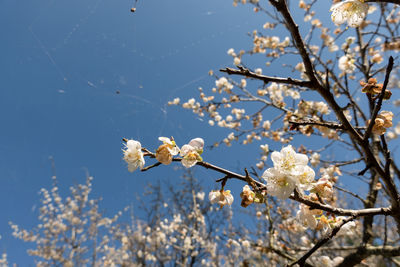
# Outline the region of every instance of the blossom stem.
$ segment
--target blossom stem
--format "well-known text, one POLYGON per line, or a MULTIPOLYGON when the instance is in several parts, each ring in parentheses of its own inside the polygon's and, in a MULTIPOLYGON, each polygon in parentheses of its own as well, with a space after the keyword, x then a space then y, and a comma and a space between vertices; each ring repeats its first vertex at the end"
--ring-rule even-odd
MULTIPOLYGON (((326 204, 322 204, 310 200, 305 198, 295 189, 293 194, 289 197, 291 199, 309 206, 312 209, 316 209, 323 210, 329 212, 333 214, 344 216, 351 216, 358 217, 380 215, 393 215, 392 207, 371 208, 356 210, 337 208, 326 204)), ((195 164, 203 167, 207 169, 211 169, 226 175, 224 178, 217 180, 217 182, 230 178, 238 179, 247 183, 254 188, 255 191, 265 190, 267 186, 263 183, 258 181, 251 177, 249 173, 246 170, 246 175, 242 175, 225 169, 215 165, 202 161, 195 164)), ((147 156, 151 158, 155 158, 155 154, 145 148, 141 148, 145 152, 143 156, 147 156)), ((145 171, 152 168, 161 165, 156 163, 142 170, 145 171)), ((172 161, 176 162, 180 162, 183 158, 173 158, 172 161)))

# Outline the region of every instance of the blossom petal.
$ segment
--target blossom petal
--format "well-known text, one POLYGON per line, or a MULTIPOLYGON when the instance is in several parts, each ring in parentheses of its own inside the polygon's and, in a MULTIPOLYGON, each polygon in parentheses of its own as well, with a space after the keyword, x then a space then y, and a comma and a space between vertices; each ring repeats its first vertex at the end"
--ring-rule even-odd
POLYGON ((194 138, 196 139, 192 139, 189 143, 192 147, 196 148, 196 150, 202 150, 204 146, 204 140, 201 138, 194 138))

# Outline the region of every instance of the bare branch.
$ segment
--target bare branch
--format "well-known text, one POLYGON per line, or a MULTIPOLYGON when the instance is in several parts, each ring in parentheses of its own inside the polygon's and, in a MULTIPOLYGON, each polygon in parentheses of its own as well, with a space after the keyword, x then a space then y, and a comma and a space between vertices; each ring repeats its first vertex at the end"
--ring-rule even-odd
POLYGON ((391 3, 395 4, 400 5, 400 0, 365 0, 365 2, 369 2, 384 3, 391 3))
POLYGON ((219 71, 224 72, 230 75, 239 75, 244 76, 250 78, 261 80, 266 83, 272 82, 276 82, 276 83, 293 85, 297 86, 310 88, 311 87, 311 83, 312 82, 295 79, 290 78, 274 77, 262 75, 251 71, 248 69, 238 65, 238 69, 229 68, 221 69, 219 71))
POLYGON ((329 205, 325 204, 321 204, 317 202, 315 202, 305 198, 295 189, 294 194, 290 196, 290 198, 297 201, 307 205, 312 209, 318 209, 326 211, 337 215, 357 217, 372 215, 390 215, 393 213, 391 207, 383 208, 372 208, 356 210, 352 210, 333 207, 329 205))
POLYGON ((353 266, 358 264, 364 259, 365 259, 370 256, 375 255, 380 255, 384 257, 391 257, 400 256, 400 247, 386 246, 368 246, 364 247, 359 247, 355 252, 350 254, 344 258, 344 260, 336 267, 342 267, 353 266))
MULTIPOLYGON (((333 122, 324 122, 318 121, 309 120, 305 121, 289 121, 289 123, 295 125, 293 126, 310 125, 320 126, 336 130, 346 130, 346 128, 341 124, 340 124, 333 122)), ((365 129, 365 127, 354 127, 357 129, 365 129)))
POLYGON ((348 218, 343 220, 340 224, 334 227, 329 235, 322 239, 317 242, 313 248, 312 248, 304 255, 299 259, 296 261, 288 265, 288 267, 291 267, 297 264, 301 267, 304 267, 306 263, 306 260, 317 250, 335 236, 342 226, 351 221, 354 220, 354 216, 348 218))

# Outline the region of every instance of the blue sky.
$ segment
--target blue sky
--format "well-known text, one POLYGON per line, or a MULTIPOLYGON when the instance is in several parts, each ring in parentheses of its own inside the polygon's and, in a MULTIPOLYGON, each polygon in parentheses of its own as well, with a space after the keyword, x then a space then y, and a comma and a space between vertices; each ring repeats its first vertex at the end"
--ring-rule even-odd
MULTIPOLYGON (((37 223, 40 187, 50 188, 52 171, 50 157, 54 159, 56 172, 62 194, 67 195, 69 186, 84 182, 86 170, 94 177, 93 196, 104 198, 101 205, 107 215, 135 202, 135 194, 141 194, 146 183, 163 179, 176 180, 182 172, 169 167, 162 166, 145 173, 129 173, 121 159, 122 137, 137 139, 146 147, 153 151, 159 145, 158 136, 173 136, 181 146, 192 138, 203 137, 208 145, 220 140, 228 134, 226 130, 208 127, 207 120, 202 121, 189 111, 167 106, 166 102, 178 96, 185 99, 198 95, 197 87, 211 88, 215 81, 206 74, 210 70, 232 65, 232 58, 225 53, 229 48, 246 49, 252 45, 247 33, 262 26, 267 20, 262 14, 254 14, 250 6, 233 8, 231 0, 149 0, 136 2, 136 13, 129 12, 135 1, 83 0, 58 1, 54 0, 0 0, 0 33, 2 37, 0 69, 1 73, 0 108, 1 135, 0 142, 0 235, 0 252, 7 251, 10 261, 26 265, 33 259, 25 257, 27 245, 11 236, 8 222, 12 221, 28 229, 37 223)), ((223 146, 213 151, 204 151, 204 160, 237 171, 254 163, 259 154, 258 144, 246 147, 235 145, 229 149, 223 146)), ((195 172, 210 189, 214 187, 213 179, 221 178, 218 174, 196 168, 195 172)), ((273 149, 280 149, 277 144, 273 149)))

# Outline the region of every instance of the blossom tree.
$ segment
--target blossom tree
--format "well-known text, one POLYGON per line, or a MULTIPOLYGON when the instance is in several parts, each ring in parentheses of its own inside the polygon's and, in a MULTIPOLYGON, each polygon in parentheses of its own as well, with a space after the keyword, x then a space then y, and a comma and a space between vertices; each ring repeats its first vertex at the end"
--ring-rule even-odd
POLYGON ((210 127, 218 126, 229 130, 225 139, 213 143, 211 147, 238 142, 244 145, 259 141, 262 154, 261 159, 239 173, 214 164, 201 157, 208 141, 200 137, 189 140, 176 140, 172 137, 157 137, 162 143, 153 152, 138 140, 124 139, 123 157, 130 172, 137 170, 148 171, 161 165, 182 164, 185 169, 205 168, 219 175, 214 182, 221 188, 210 192, 206 201, 204 192, 189 179, 182 192, 172 190, 170 203, 162 201, 160 186, 153 190, 155 215, 149 210, 147 221, 136 221, 131 226, 116 225, 117 218, 102 218, 97 211, 97 202, 78 206, 83 201, 88 201, 89 184, 71 192, 75 196, 62 205, 55 188, 51 193, 43 191, 43 224, 35 234, 12 225, 15 236, 26 241, 36 242, 37 248, 29 253, 43 259, 41 267, 56 263, 69 266, 89 263, 108 266, 161 265, 168 264, 210 266, 228 265, 309 266, 400 265, 400 197, 399 193, 400 171, 393 153, 400 130, 400 123, 392 129, 398 101, 393 99, 399 84, 399 59, 397 53, 400 49, 400 0, 356 0, 334 1, 329 9, 325 1, 307 0, 294 1, 284 0, 233 0, 234 5, 251 5, 254 12, 263 13, 267 21, 260 30, 254 30, 250 35, 252 43, 250 48, 237 51, 231 47, 226 53, 232 57, 234 66, 221 69, 220 74, 210 71, 209 75, 215 78, 215 87, 208 89, 199 88, 199 99, 192 98, 182 103, 178 97, 168 103, 190 110, 198 116, 207 119, 210 127), (251 229, 231 224, 221 226, 218 215, 224 220, 234 199, 240 199, 242 208, 256 224, 251 229), (360 193, 349 187, 341 187, 341 181, 359 180, 368 189, 360 193), (243 192, 228 190, 233 179, 243 182, 243 192), (250 67, 246 63, 250 57, 258 57, 263 65, 250 67), (160 206, 175 207, 168 218, 160 210, 160 206), (106 233, 99 241, 98 230, 99 226, 107 226, 106 233), (87 246, 94 241, 93 257, 89 261, 87 246), (280 77, 275 72, 283 68, 288 75, 280 77), (278 151, 270 151, 270 144, 282 146, 278 151), (296 21, 294 16, 300 14, 304 21, 296 21), (343 159, 343 153, 350 156, 351 160, 343 159), (210 217, 208 212, 219 210, 210 217), (330 14, 331 20, 324 20, 330 14), (82 207, 90 207, 87 212, 82 207))
POLYGON ((145 148, 138 150, 145 157, 155 158, 159 161, 142 169, 146 171, 161 164, 180 162, 187 168, 196 165, 224 174, 223 178, 215 181, 221 184, 221 190, 209 192, 209 201, 222 207, 231 204, 238 193, 227 190, 231 179, 241 180, 245 184, 241 196, 243 208, 253 204, 267 205, 268 209, 276 208, 277 201, 289 199, 300 206, 279 215, 287 219, 280 229, 292 228, 292 233, 286 235, 283 230, 272 230, 278 226, 271 220, 268 236, 262 243, 269 243, 268 253, 272 251, 279 255, 288 266, 317 264, 313 258, 318 251, 324 266, 350 266, 368 261, 370 255, 381 255, 389 264, 399 263, 395 257, 400 255, 399 239, 400 227, 400 198, 398 185, 400 178, 400 172, 391 149, 395 147, 400 125, 391 130, 395 107, 400 103, 392 100, 392 90, 398 86, 398 61, 396 53, 400 48, 398 27, 400 18, 399 1, 369 1, 357 0, 333 1, 330 9, 319 6, 320 1, 253 0, 249 2, 234 0, 233 5, 246 4, 252 5, 255 12, 263 12, 269 21, 264 24, 262 30, 255 30, 251 33, 252 45, 250 49, 237 52, 232 48, 226 53, 233 58, 234 66, 221 69, 227 76, 219 76, 210 70, 210 75, 216 78, 215 86, 209 90, 200 88, 199 100, 192 98, 182 104, 179 98, 169 101, 169 105, 180 105, 201 117, 208 117, 209 126, 215 125, 231 130, 226 138, 212 145, 214 148, 222 143, 229 145, 236 140, 244 145, 257 141, 267 140, 282 143, 282 150, 270 153, 269 145, 262 145, 263 155, 260 162, 254 165, 264 173, 260 176, 255 169, 250 173, 246 168, 242 174, 225 169, 205 161, 200 157, 204 141, 198 147, 191 145, 197 138, 182 147, 180 157, 173 157, 178 154, 179 142, 163 137, 159 139, 164 142, 154 153, 145 148), (361 179, 369 189, 361 194, 354 193, 352 189, 339 187, 338 175, 343 179, 361 179), (301 233, 305 234, 302 239, 309 246, 301 254, 299 247, 291 242, 284 242, 284 249, 277 249, 271 241, 286 240, 301 233), (266 65, 250 67, 245 62, 250 57, 262 57, 266 65), (353 207, 339 197, 339 192, 362 203, 353 207), (290 76, 278 77, 273 71, 282 66, 292 72, 290 76), (301 135, 309 137, 310 143, 304 142, 295 150, 296 139, 301 135), (351 246, 344 245, 340 240, 343 235, 354 239, 351 246), (296 23, 293 13, 303 12, 304 21, 296 23), (344 160, 339 154, 346 150, 352 156, 352 160, 344 160), (338 245, 336 253, 324 246, 328 243, 338 245), (273 164, 271 168, 266 168, 269 153, 273 164), (331 12, 331 21, 324 21, 321 17, 326 16, 331 12), (337 153, 327 153, 328 148, 337 148, 337 153), (305 233, 313 233, 312 242, 305 233), (297 222, 289 224, 288 220, 295 218, 297 222), (287 33, 283 40, 278 34, 287 33), (315 149, 316 141, 322 145, 315 149))

